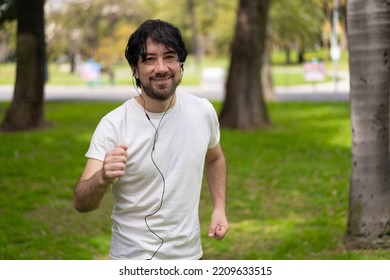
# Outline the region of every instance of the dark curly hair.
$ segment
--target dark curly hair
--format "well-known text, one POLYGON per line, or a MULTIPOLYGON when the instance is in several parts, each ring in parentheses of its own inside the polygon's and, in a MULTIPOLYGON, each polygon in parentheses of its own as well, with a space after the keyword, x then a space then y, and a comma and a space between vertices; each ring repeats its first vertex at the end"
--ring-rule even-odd
MULTIPOLYGON (((132 68, 136 67, 138 62, 139 57, 145 60, 146 52, 146 40, 149 38, 155 42, 164 44, 168 48, 173 50, 177 53, 180 63, 184 63, 188 54, 179 29, 171 24, 161 20, 158 19, 154 20, 148 20, 141 24, 133 34, 129 38, 128 43, 125 50, 125 56, 129 64, 132 68)), ((136 79, 137 86, 140 87, 140 83, 139 79, 136 79)))

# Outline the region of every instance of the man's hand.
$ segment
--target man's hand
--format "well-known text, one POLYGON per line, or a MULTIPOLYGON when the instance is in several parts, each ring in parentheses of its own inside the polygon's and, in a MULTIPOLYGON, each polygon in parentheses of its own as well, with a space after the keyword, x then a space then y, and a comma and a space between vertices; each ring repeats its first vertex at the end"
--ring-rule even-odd
POLYGON ((227 218, 225 212, 223 211, 214 210, 214 211, 211 218, 211 222, 208 234, 209 237, 214 237, 218 240, 221 240, 225 236, 228 231, 229 226, 228 225, 227 218))
POLYGON ((106 153, 102 169, 102 174, 103 180, 109 183, 113 183, 121 177, 125 175, 125 172, 127 160, 127 146, 125 145, 120 145, 120 146, 106 153))

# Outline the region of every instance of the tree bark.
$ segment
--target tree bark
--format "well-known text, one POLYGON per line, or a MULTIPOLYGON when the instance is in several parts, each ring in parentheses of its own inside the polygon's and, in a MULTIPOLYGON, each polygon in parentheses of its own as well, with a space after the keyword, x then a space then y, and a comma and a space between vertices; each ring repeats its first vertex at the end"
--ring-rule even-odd
POLYGON ((277 98, 274 90, 274 86, 272 72, 271 63, 272 41, 271 39, 272 35, 271 36, 272 31, 271 24, 270 20, 268 20, 266 31, 265 49, 264 51, 262 64, 261 77, 261 84, 262 86, 264 99, 267 101, 275 101, 277 98))
POLYGON ((303 43, 301 43, 302 45, 299 46, 298 51, 298 64, 302 64, 306 61, 304 59, 305 51, 305 47, 304 49, 303 43))
POLYGON ((260 1, 241 0, 239 7, 235 32, 235 36, 233 40, 230 68, 226 85, 226 96, 220 117, 221 126, 238 129, 251 130, 260 128, 269 125, 270 123, 263 95, 261 83, 261 72, 263 56, 265 50, 266 30, 267 21, 269 6, 269 0, 260 1))
POLYGON ((16 13, 18 22, 17 33, 17 68, 16 79, 13 98, 12 102, 6 113, 1 129, 5 131, 27 130, 39 128, 46 125, 44 118, 44 108, 43 104, 44 98, 45 62, 44 17, 44 0, 16 0, 16 13))
POLYGON ((200 43, 200 36, 198 32, 197 26, 196 15, 196 6, 194 0, 187 0, 187 6, 189 14, 191 33, 192 52, 195 58, 195 63, 197 71, 201 71, 201 59, 202 55, 200 43))
POLYGON ((389 143, 390 139, 389 134, 390 58, 390 6, 388 1, 378 0, 349 0, 347 4, 348 40, 350 58, 349 62, 350 68, 351 101, 352 153, 349 206, 349 212, 346 239, 346 245, 351 248, 381 248, 390 247, 390 179, 389 168, 390 158, 389 143))

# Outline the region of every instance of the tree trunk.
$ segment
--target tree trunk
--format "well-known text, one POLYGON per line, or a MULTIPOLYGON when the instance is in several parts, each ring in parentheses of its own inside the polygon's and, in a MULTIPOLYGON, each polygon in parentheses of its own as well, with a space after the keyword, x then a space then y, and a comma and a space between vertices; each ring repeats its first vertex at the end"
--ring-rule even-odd
POLYGON ((351 104, 352 146, 352 160, 350 184, 349 211, 346 239, 346 243, 349 248, 381 248, 390 247, 390 191, 389 168, 390 159, 389 138, 390 52, 390 6, 388 1, 378 0, 349 0, 347 4, 348 40, 350 58, 349 62, 350 66, 351 104))
POLYGON ((16 0, 16 10, 18 23, 17 32, 17 69, 15 86, 13 98, 11 105, 7 111, 1 127, 4 131, 26 130, 39 128, 45 125, 44 119, 43 106, 45 71, 45 52, 44 29, 44 0, 16 0))
POLYGON ((260 1, 244 0, 240 0, 235 33, 232 48, 231 60, 228 77, 226 85, 226 96, 220 117, 221 126, 238 129, 251 130, 263 127, 269 125, 270 123, 263 95, 261 83, 261 75, 262 61, 265 48, 266 29, 269 4, 269 0, 260 1))
POLYGON ((272 35, 272 31, 271 24, 270 20, 268 20, 266 31, 266 36, 265 48, 263 56, 262 67, 261 77, 261 81, 263 92, 264 99, 267 101, 276 100, 276 95, 274 89, 273 79, 271 65, 271 61, 272 43, 271 39, 272 35))
POLYGON ((71 74, 75 74, 76 72, 76 54, 74 53, 72 53, 68 55, 70 62, 70 72, 71 74))
POLYGON ((305 62, 304 57, 305 53, 305 49, 304 49, 303 45, 300 45, 298 49, 298 64, 303 64, 305 62))
POLYGON ((195 4, 194 0, 187 0, 187 4, 189 15, 190 22, 191 34, 192 52, 195 58, 195 64, 197 71, 201 71, 201 61, 202 53, 200 43, 200 36, 198 32, 197 25, 196 17, 195 4))
POLYGON ((291 47, 288 45, 286 45, 285 48, 286 61, 284 62, 288 65, 290 65, 292 63, 291 60, 291 47))

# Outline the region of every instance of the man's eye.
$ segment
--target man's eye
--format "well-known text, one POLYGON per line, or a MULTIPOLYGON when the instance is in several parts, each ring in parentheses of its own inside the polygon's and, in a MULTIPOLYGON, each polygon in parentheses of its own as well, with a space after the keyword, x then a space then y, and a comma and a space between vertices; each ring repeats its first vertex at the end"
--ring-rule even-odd
POLYGON ((155 58, 153 57, 146 57, 144 61, 147 63, 153 63, 155 60, 155 58))
POLYGON ((166 56, 165 59, 167 61, 172 62, 178 60, 177 56, 173 55, 168 55, 170 56, 166 56))

